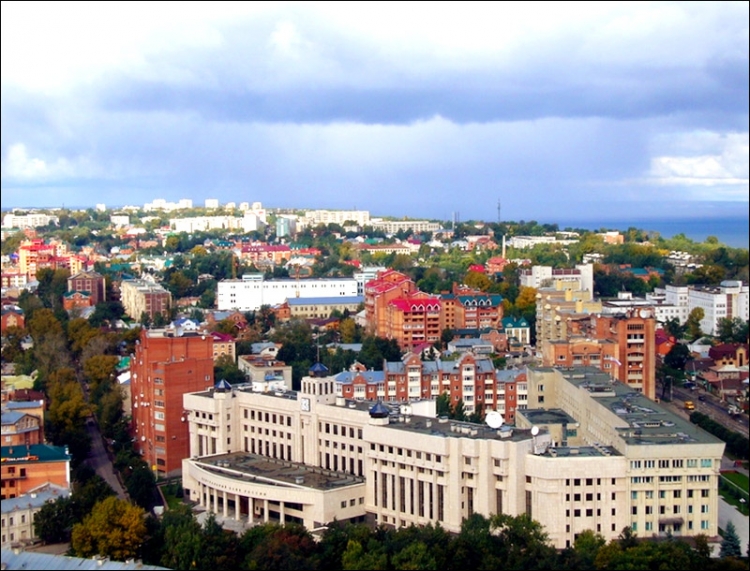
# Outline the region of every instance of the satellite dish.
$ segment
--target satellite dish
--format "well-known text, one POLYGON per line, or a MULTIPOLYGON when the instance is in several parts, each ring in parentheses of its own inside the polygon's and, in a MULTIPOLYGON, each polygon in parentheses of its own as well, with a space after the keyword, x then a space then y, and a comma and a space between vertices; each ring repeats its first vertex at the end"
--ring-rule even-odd
POLYGON ((639 313, 641 318, 645 318, 644 319, 652 317, 651 316, 651 311, 648 309, 643 308, 645 309, 641 309, 639 313))
POLYGON ((490 410, 486 415, 485 421, 488 426, 493 429, 497 429, 501 427, 503 423, 503 419, 499 412, 494 410, 490 410))
POLYGON ((532 436, 534 436, 538 435, 539 431, 539 427, 535 425, 531 428, 531 432, 532 436))

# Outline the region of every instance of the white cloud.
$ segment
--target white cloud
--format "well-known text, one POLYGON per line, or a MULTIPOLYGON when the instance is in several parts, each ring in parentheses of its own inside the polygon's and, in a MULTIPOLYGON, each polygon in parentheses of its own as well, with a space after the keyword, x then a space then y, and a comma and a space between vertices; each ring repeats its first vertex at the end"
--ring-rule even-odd
POLYGON ((2 179, 30 183, 36 183, 42 181, 58 181, 75 178, 91 178, 99 174, 88 159, 84 157, 79 157, 72 161, 62 157, 51 161, 31 155, 24 143, 16 143, 9 146, 6 157, 2 161, 2 179))
MULTIPOLYGON (((745 200, 748 198, 748 177, 750 150, 747 133, 737 133, 723 134, 702 131, 693 133, 687 133, 672 137, 669 146, 679 153, 662 155, 652 158, 649 176, 652 182, 662 185, 676 185, 690 187, 709 187, 720 186, 729 187, 719 194, 719 198, 728 199, 734 197, 745 200)), ((701 198, 705 198, 704 192, 699 192, 701 198)))

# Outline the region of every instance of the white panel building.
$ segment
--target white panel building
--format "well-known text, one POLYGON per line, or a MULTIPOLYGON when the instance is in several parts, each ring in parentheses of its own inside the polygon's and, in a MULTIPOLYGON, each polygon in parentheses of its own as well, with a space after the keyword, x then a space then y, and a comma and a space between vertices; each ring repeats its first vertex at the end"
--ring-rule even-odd
POLYGON ((690 288, 688 299, 688 313, 699 307, 703 309, 705 315, 700 324, 702 332, 709 335, 716 335, 718 331, 718 324, 720 319, 738 317, 745 321, 749 320, 748 307, 748 286, 739 281, 728 281, 722 281, 718 287, 698 287, 690 288))
POLYGON ((334 278, 297 280, 293 279, 280 279, 266 280, 263 274, 244 274, 241 279, 229 280, 224 280, 218 283, 217 300, 217 309, 222 310, 258 311, 263 305, 271 306, 281 304, 288 298, 337 297, 352 297, 357 296, 357 281, 352 278, 334 278))

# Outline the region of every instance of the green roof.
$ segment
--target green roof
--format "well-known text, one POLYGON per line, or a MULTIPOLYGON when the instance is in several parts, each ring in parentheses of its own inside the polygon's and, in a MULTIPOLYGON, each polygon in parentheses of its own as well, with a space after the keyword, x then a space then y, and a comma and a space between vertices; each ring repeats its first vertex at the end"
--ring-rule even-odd
POLYGON ((37 461, 43 462, 60 461, 69 461, 72 457, 67 451, 65 447, 55 446, 44 444, 38 444, 27 446, 23 445, 7 446, 3 446, 1 450, 0 455, 4 461, 8 462, 21 461, 31 456, 37 457, 37 461))

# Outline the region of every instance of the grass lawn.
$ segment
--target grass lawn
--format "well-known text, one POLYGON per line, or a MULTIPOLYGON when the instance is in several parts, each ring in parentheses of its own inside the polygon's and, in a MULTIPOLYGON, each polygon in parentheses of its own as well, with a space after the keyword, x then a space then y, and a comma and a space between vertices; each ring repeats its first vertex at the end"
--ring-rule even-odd
POLYGON ((729 480, 747 492, 750 492, 750 478, 741 473, 733 471, 729 471, 727 472, 723 472, 722 475, 729 480))
POLYGON ((723 472, 719 492, 722 498, 728 503, 737 507, 740 512, 744 515, 750 515, 750 502, 748 502, 748 486, 749 484, 748 477, 736 472, 723 472), (734 484, 741 489, 739 491, 731 485, 734 484), (734 491, 726 489, 728 488, 734 488, 734 491), (733 482, 729 485, 726 481, 733 482), (739 498, 744 498, 744 502, 739 498))
POLYGON ((176 484, 170 484, 162 486, 161 489, 162 493, 167 504, 167 509, 173 509, 183 503, 182 498, 178 498, 176 494, 180 484, 178 483, 176 484))

